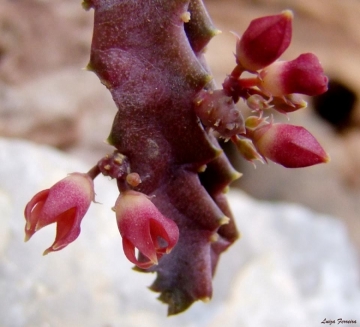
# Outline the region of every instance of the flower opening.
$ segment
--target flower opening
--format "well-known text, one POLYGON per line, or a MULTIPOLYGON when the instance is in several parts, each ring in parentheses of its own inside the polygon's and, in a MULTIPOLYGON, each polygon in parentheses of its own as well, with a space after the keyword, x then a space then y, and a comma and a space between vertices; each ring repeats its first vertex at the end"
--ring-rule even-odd
POLYGON ((91 201, 94 201, 94 189, 93 180, 87 174, 73 173, 68 176, 54 185, 49 189, 44 190, 36 194, 30 201, 25 208, 24 214, 26 219, 25 232, 25 241, 28 241, 37 231, 46 226, 53 223, 57 223, 56 235, 54 243, 43 253, 46 254, 53 251, 61 250, 76 239, 80 233, 80 224, 90 205, 91 201))
POLYGON ((158 264, 158 260, 165 254, 170 253, 177 242, 179 237, 179 231, 175 222, 170 219, 163 216, 150 199, 145 194, 130 190, 122 193, 118 198, 115 205, 115 209, 118 227, 122 238, 124 252, 129 261, 133 263, 138 267, 145 270, 155 264, 158 264), (139 252, 139 259, 136 258, 135 251, 136 247, 139 252))

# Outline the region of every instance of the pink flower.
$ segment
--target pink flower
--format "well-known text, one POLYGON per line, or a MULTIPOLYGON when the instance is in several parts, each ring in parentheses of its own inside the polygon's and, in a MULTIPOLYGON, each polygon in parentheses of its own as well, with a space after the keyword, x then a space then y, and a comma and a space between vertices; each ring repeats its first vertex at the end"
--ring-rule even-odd
POLYGON ((261 155, 275 162, 288 168, 297 168, 315 165, 321 163, 325 163, 329 161, 329 157, 315 138, 304 127, 278 123, 269 123, 258 128, 250 132, 254 144, 261 155))
POLYGON ((90 205, 91 201, 94 201, 94 189, 93 180, 87 174, 77 173, 73 173, 68 176, 57 183, 49 189, 43 190, 35 195, 26 206, 24 214, 26 219, 25 234, 25 241, 29 240, 35 232, 48 225, 57 222, 56 238, 52 246, 45 250, 44 255, 50 252, 60 250, 76 239, 80 233, 80 224, 90 205))
POLYGON ((293 15, 290 10, 284 10, 281 14, 263 17, 253 20, 247 29, 237 43, 236 48, 236 58, 238 63, 246 70, 254 72, 269 65, 279 58, 288 47, 291 41, 292 31, 292 23, 293 15))
POLYGON ((177 242, 179 237, 179 231, 175 222, 170 219, 163 216, 150 199, 145 194, 130 190, 122 193, 118 198, 115 205, 115 209, 118 227, 122 238, 124 252, 129 261, 133 263, 141 269, 146 269, 157 263, 158 265, 158 260, 165 254, 170 253, 177 242), (135 247, 139 250, 140 257, 138 261, 135 255, 135 247))
POLYGON ((323 69, 317 57, 311 53, 306 53, 291 61, 280 61, 274 63, 260 72, 260 87, 273 96, 283 96, 288 94, 297 93, 313 96, 321 94, 327 91, 328 78, 324 74, 323 69))

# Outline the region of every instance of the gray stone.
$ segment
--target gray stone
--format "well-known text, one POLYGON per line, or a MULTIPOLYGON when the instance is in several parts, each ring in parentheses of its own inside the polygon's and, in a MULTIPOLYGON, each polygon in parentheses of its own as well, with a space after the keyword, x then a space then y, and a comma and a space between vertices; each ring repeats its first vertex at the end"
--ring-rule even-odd
POLYGON ((105 87, 99 85, 98 79, 93 73, 77 69, 68 68, 33 79, 31 83, 26 83, 19 86, 8 86, 0 82, 0 136, 23 138, 31 141, 69 150, 75 150, 90 153, 104 151, 104 141, 108 136, 108 132, 116 112, 115 105, 105 87))
POLYGON ((214 294, 211 303, 197 303, 184 314, 170 318, 166 318, 166 307, 156 300, 156 294, 147 289, 155 276, 132 271, 132 266, 124 257, 114 215, 111 209, 117 196, 116 184, 101 176, 95 182, 97 205, 93 203, 82 224, 82 233, 76 241, 63 250, 43 257, 42 252, 53 243, 54 225, 40 231, 27 243, 23 243, 24 231, 23 209, 26 204, 35 193, 50 186, 70 173, 76 171, 85 172, 92 167, 48 147, 35 145, 24 141, 0 139, 0 302, 0 327, 71 327, 76 326, 101 327, 148 327, 157 326, 207 327, 320 326, 324 318, 336 320, 340 318, 360 321, 359 311, 360 305, 359 272, 353 247, 349 242, 347 232, 343 224, 335 218, 318 214, 295 204, 260 202, 252 199, 241 192, 229 193, 229 199, 243 237, 222 256, 214 282, 214 294))

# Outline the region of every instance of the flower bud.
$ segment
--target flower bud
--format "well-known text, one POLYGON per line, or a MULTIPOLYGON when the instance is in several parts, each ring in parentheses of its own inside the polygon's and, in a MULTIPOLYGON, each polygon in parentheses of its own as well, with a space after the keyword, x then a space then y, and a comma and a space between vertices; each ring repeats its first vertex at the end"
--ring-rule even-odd
POLYGON ((227 96, 223 90, 217 90, 213 91, 201 91, 196 100, 195 101, 195 112, 205 126, 213 128, 216 131, 223 137, 229 137, 244 132, 244 124, 243 117, 239 109, 237 109, 231 97, 227 96))
POLYGON ((254 72, 269 65, 279 58, 288 47, 290 45, 292 33, 292 23, 293 15, 290 10, 284 10, 281 14, 259 18, 252 21, 247 29, 237 43, 236 48, 236 58, 238 63, 246 70, 254 72))
POLYGON ((297 93, 313 96, 321 94, 327 91, 328 78, 324 74, 323 69, 317 57, 311 53, 306 53, 291 61, 280 61, 274 63, 260 72, 260 87, 265 91, 269 93, 273 96, 283 96, 288 94, 297 93))
POLYGON ((297 168, 310 166, 321 163, 325 163, 329 161, 329 157, 315 138, 304 127, 278 123, 271 124, 270 123, 260 127, 252 132, 251 135, 253 142, 260 154, 276 163, 288 168, 297 168))
POLYGON ((258 160, 263 163, 264 163, 264 159, 263 158, 258 152, 250 139, 240 136, 237 135, 231 138, 237 149, 242 155, 245 159, 251 162, 255 162, 253 161, 258 160))
POLYGON ((261 126, 265 124, 269 124, 266 117, 264 118, 256 116, 250 116, 246 118, 245 122, 246 132, 247 134, 252 131, 257 129, 261 126))
POLYGON ((130 169, 130 166, 128 158, 116 150, 111 154, 106 155, 106 156, 99 161, 97 165, 99 169, 104 176, 108 176, 112 178, 119 179, 125 176, 129 173, 130 169))
POLYGON ((130 190, 122 193, 118 198, 115 205, 115 209, 118 227, 122 238, 124 252, 129 261, 133 263, 138 267, 142 269, 146 269, 157 263, 162 255, 171 251, 178 241, 179 231, 175 222, 170 219, 163 216, 150 199, 145 194, 130 190), (137 248, 142 256, 148 260, 138 260, 135 255, 135 248, 137 248))
POLYGON ((265 98, 258 94, 254 94, 250 96, 246 99, 247 106, 252 110, 255 111, 260 111, 272 108, 273 106, 269 104, 269 101, 265 100, 265 98))
POLYGON ((94 189, 93 180, 87 174, 73 173, 57 183, 49 189, 44 190, 35 195, 26 206, 24 214, 26 219, 25 234, 25 241, 29 240, 34 233, 46 226, 53 223, 57 222, 56 236, 53 245, 46 250, 44 254, 54 251, 60 250, 76 239, 80 233, 80 224, 90 205, 91 201, 94 201, 94 189))
POLYGON ((296 111, 307 107, 307 103, 302 97, 300 94, 294 94, 289 94, 282 97, 273 97, 271 102, 270 102, 274 109, 281 113, 285 113, 284 114, 296 111))

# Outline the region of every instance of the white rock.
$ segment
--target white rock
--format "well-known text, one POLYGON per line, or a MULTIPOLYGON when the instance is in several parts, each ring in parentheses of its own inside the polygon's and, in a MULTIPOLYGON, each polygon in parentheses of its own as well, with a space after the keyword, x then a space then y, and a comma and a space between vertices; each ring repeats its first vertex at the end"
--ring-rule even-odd
POLYGON ((73 171, 86 172, 90 167, 54 150, 22 141, 1 139, 0 144, 0 295, 0 327, 73 327, 77 326, 97 327, 101 326, 116 327, 156 326, 207 327, 320 326, 322 319, 351 319, 359 321, 360 293, 358 282, 359 272, 353 247, 349 242, 345 228, 341 222, 333 218, 319 215, 297 205, 258 202, 239 192, 230 193, 229 197, 242 237, 221 259, 215 280, 213 300, 207 304, 199 302, 182 315, 166 318, 166 307, 156 300, 156 295, 146 288, 156 276, 149 274, 141 274, 131 270, 132 265, 125 259, 113 212, 109 210, 117 197, 116 185, 105 178, 96 179, 96 200, 103 204, 93 204, 83 222, 81 236, 64 250, 45 256, 41 255, 44 249, 51 245, 54 237, 54 227, 49 227, 36 234, 27 244, 23 242, 24 206, 35 193, 42 189, 47 188, 73 171))

